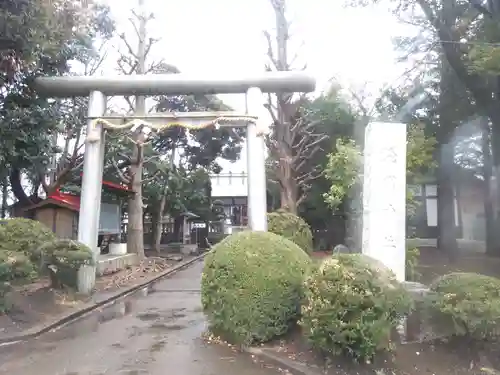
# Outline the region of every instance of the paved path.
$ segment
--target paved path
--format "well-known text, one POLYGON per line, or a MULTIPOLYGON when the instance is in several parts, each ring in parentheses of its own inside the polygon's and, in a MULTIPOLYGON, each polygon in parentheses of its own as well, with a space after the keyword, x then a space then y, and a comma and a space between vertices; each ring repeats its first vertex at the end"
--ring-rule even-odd
POLYGON ((94 313, 79 321, 29 342, 0 348, 0 374, 19 375, 101 375, 106 374, 121 375, 163 375, 170 373, 177 375, 220 375, 227 374, 250 375, 273 375, 278 373, 277 369, 268 368, 261 364, 253 362, 247 355, 234 352, 223 346, 206 344, 200 337, 207 327, 200 306, 200 280, 203 263, 199 262, 167 279, 157 283, 150 288, 114 305, 94 313))

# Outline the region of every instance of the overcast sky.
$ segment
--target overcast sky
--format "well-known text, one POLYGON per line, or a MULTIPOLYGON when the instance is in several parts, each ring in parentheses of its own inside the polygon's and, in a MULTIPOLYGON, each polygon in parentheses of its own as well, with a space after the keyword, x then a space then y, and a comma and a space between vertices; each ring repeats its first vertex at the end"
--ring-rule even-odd
MULTIPOLYGON (((150 61, 162 59, 177 66, 183 73, 230 75, 262 72, 266 59, 266 45, 263 30, 274 30, 274 17, 269 0, 145 0, 147 9, 154 13, 156 19, 150 23, 149 36, 161 39, 155 46, 150 55, 150 61)), ((328 87, 328 81, 333 78, 343 85, 357 90, 368 83, 368 90, 375 93, 387 85, 397 81, 405 68, 396 64, 391 38, 408 32, 408 28, 403 28, 389 12, 382 8, 353 9, 342 7, 342 1, 320 0, 289 0, 289 18, 292 22, 290 55, 298 54, 297 67, 307 63, 307 71, 318 79, 318 92, 328 87)), ((132 9, 137 7, 137 0, 107 0, 115 17, 119 31, 132 35, 133 31, 128 20, 132 9)), ((244 110, 244 96, 231 95, 220 97, 228 104, 239 110, 244 110)), ((244 159, 229 168, 235 171, 241 171, 245 163, 244 159)), ((113 70, 113 59, 111 55, 104 71, 113 70)))

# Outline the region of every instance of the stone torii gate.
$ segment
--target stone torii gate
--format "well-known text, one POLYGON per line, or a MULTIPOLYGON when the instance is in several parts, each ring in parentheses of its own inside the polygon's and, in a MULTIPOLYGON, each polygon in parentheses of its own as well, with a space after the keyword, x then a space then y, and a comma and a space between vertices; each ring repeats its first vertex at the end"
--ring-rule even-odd
MULTIPOLYGON (((268 72, 258 76, 231 79, 227 78, 206 78, 180 74, 117 76, 112 77, 92 76, 40 77, 35 80, 36 89, 40 95, 60 98, 82 96, 89 96, 87 132, 84 159, 84 167, 81 198, 82 203, 79 215, 78 240, 91 248, 96 261, 97 255, 97 243, 104 158, 105 129, 136 129, 147 128, 158 130, 173 126, 182 126, 195 129, 211 126, 246 127, 247 131, 248 207, 250 229, 257 231, 267 231, 266 210, 265 144, 261 135, 268 127, 266 120, 262 118, 265 100, 264 94, 282 92, 286 93, 303 92, 312 92, 315 88, 315 79, 302 72, 268 72), (220 94, 240 94, 247 93, 247 113, 225 112, 212 112, 160 113, 149 115, 136 115, 114 116, 106 115, 106 97, 113 96, 156 95, 220 94)), ((95 283, 95 267, 84 266, 79 274, 79 292, 90 293, 95 283)))

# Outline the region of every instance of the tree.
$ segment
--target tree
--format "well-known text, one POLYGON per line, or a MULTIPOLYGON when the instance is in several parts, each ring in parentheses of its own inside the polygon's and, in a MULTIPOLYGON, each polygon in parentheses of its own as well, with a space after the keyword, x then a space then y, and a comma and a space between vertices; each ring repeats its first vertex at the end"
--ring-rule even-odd
POLYGON ((299 213, 308 223, 314 230, 330 230, 336 221, 333 216, 334 212, 329 206, 324 204, 323 194, 328 190, 331 184, 326 178, 323 172, 326 168, 328 160, 328 155, 335 150, 336 140, 344 137, 351 138, 354 136, 354 131, 356 120, 356 114, 348 100, 343 93, 340 87, 333 85, 329 90, 319 97, 304 106, 307 108, 305 114, 309 123, 314 123, 314 132, 318 134, 323 134, 328 135, 319 144, 319 149, 311 158, 307 159, 304 169, 312 169, 317 168, 322 172, 315 180, 299 208, 299 213))
MULTIPOLYGON (((496 56, 498 56, 498 50, 495 45, 500 39, 500 33, 498 19, 498 7, 495 1, 488 2, 488 6, 484 6, 481 1, 440 0, 433 3, 427 0, 399 0, 393 3, 396 15, 403 17, 410 10, 413 15, 417 15, 418 24, 435 35, 447 64, 470 94, 472 101, 477 106, 477 112, 488 116, 492 124, 492 160, 497 184, 499 183, 500 163, 500 79, 494 70, 496 56)), ((488 252, 498 254, 500 250, 500 236, 496 235, 494 239, 495 245, 488 245, 488 252)), ((498 226, 500 216, 497 211, 495 220, 498 226)), ((500 189, 496 188, 497 194, 496 201, 499 201, 500 189)), ((370 1, 362 1, 364 5, 370 1)))
MULTIPOLYGON (((150 142, 145 134, 139 130, 129 135, 126 140, 116 142, 115 147, 121 148, 120 152, 114 151, 119 158, 113 158, 112 162, 120 178, 121 182, 129 186, 133 192, 130 196, 128 202, 127 247, 129 252, 138 254, 139 257, 144 257, 143 212, 144 208, 143 197, 143 170, 145 163, 145 148, 150 142)), ((154 62, 147 66, 147 59, 152 47, 158 41, 152 37, 148 39, 146 30, 148 22, 154 18, 152 14, 146 14, 144 8, 144 0, 138 0, 139 13, 133 10, 130 20, 137 39, 137 49, 132 46, 131 38, 123 33, 119 36, 125 47, 125 52, 119 50, 120 56, 117 62, 119 71, 126 75, 155 73, 170 73, 172 67, 162 61, 154 62)), ((135 96, 134 98, 124 97, 128 105, 128 112, 138 116, 146 114, 146 102, 144 96, 135 96)))
MULTIPOLYGON (((220 172, 220 167, 216 161, 220 158, 236 161, 241 150, 242 130, 223 128, 217 129, 212 127, 191 132, 181 127, 176 127, 163 130, 153 142, 155 151, 162 155, 171 155, 166 167, 166 161, 161 161, 165 170, 156 177, 151 185, 156 191, 155 195, 149 195, 151 200, 156 203, 153 210, 153 225, 155 236, 155 247, 159 250, 161 219, 166 212, 174 217, 187 211, 197 214, 201 220, 209 221, 211 213, 209 172, 216 173, 220 172), (172 155, 176 155, 178 160, 174 165, 172 161, 172 155)), ((157 112, 224 111, 231 110, 214 96, 206 95, 165 96, 158 99, 156 107, 157 112)))
MULTIPOLYGON (((162 131, 154 141, 154 148, 157 152, 165 154, 170 152, 174 149, 178 149, 185 158, 186 168, 193 169, 202 167, 215 173, 220 172, 220 167, 217 163, 218 158, 234 161, 238 159, 241 149, 243 130, 224 127, 218 129, 212 127, 191 131, 181 127, 173 127, 162 131)), ((180 96, 166 96, 159 98, 156 107, 156 112, 226 111, 232 110, 216 97, 209 95, 182 95, 180 96)))
MULTIPOLYGON (((298 98, 294 98, 293 94, 287 93, 279 93, 273 98, 269 95, 268 108, 273 120, 271 135, 267 139, 267 146, 271 157, 275 162, 276 168, 275 173, 280 189, 280 197, 281 207, 292 213, 298 213, 298 207, 306 197, 311 185, 321 174, 318 168, 306 168, 307 160, 313 158, 320 148, 319 144, 328 136, 314 132, 315 123, 308 121, 305 115, 303 105, 308 101, 303 94, 298 98)), ((289 30, 289 24, 286 18, 286 0, 271 0, 276 20, 276 49, 274 49, 270 33, 265 33, 268 44, 268 56, 270 63, 266 66, 266 70, 286 71, 291 70, 292 63, 289 62, 288 50, 289 30)))
MULTIPOLYGON (((325 202, 334 210, 338 209, 347 197, 348 199, 353 186, 360 183, 362 162, 362 151, 353 139, 338 138, 336 144, 335 151, 328 156, 328 163, 325 172, 325 176, 331 184, 330 189, 324 195, 325 202)), ((419 124, 413 124, 409 126, 407 141, 407 180, 414 183, 418 181, 418 178, 426 174, 428 170, 432 170, 435 166, 433 161, 435 142, 435 138, 425 136, 424 127, 419 124)), ((413 212, 415 208, 410 190, 407 194, 407 209, 409 213, 413 212)))
MULTIPOLYGON (((34 203, 38 199, 38 188, 41 184, 46 192, 51 192, 66 180, 70 170, 79 164, 79 155, 66 148, 59 150, 54 141, 57 135, 70 131, 69 138, 74 138, 78 132, 73 129, 69 130, 70 125, 79 126, 74 122, 81 112, 82 102, 74 103, 66 101, 52 101, 40 97, 32 90, 31 83, 34 78, 41 75, 61 75, 69 72, 69 61, 76 61, 89 65, 91 61, 96 59, 97 52, 92 44, 96 37, 107 38, 112 33, 113 23, 108 16, 109 12, 108 8, 88 2, 84 7, 77 3, 57 0, 52 2, 38 1, 4 1, 0 13, 0 23, 6 26, 0 42, 0 136, 2 140, 0 155, 3 175, 10 174, 10 184, 15 197, 23 204, 28 205, 34 203), (60 153, 58 175, 62 178, 46 182, 45 177, 49 164, 55 153, 60 153), (21 182, 22 177, 30 179, 33 190, 27 194, 21 182)), ((79 117, 80 124, 83 117, 79 117)))
MULTIPOLYGON (((365 95, 349 90, 354 102, 351 112, 355 123, 359 130, 363 130, 369 121, 376 119, 383 121, 398 121, 409 123, 407 139, 407 182, 412 183, 419 183, 419 179, 435 168, 434 157, 436 143, 434 133, 429 131, 429 103, 433 101, 432 95, 422 95, 421 87, 410 84, 406 87, 402 85, 396 88, 389 86, 376 97, 372 107, 367 107, 365 95)), ((323 194, 323 198, 331 209, 338 212, 340 208, 351 210, 346 205, 346 200, 354 200, 361 201, 360 190, 362 182, 361 178, 363 174, 362 141, 355 138, 360 136, 353 131, 349 136, 339 136, 336 140, 332 150, 329 154, 325 171, 325 176, 329 183, 328 190, 323 194)), ((407 209, 413 211, 414 207, 411 201, 411 195, 408 191, 407 209)), ((353 238, 355 248, 360 246, 358 238, 353 238)), ((359 235, 352 230, 349 235, 359 235)))
MULTIPOLYGON (((180 180, 187 178, 201 167, 212 171, 218 168, 216 160, 219 156, 235 160, 240 152, 241 132, 225 128, 219 129, 213 128, 190 132, 181 126, 165 129, 147 141, 141 133, 135 133, 125 139, 114 142, 111 161, 118 173, 120 181, 130 186, 134 192, 128 203, 128 243, 129 251, 144 255, 143 238, 143 222, 145 202, 151 202, 154 208, 150 213, 153 218, 157 244, 161 219, 167 209, 172 190, 180 180), (174 152, 186 162, 184 166, 169 167, 170 162, 160 156, 171 154, 174 152), (180 169, 190 172, 178 175, 180 169)), ((146 65, 149 53, 157 40, 146 36, 146 25, 154 16, 133 12, 132 21, 138 42, 138 48, 133 48, 129 36, 122 34, 120 36, 125 48, 118 61, 119 70, 124 74, 137 74, 180 73, 179 69, 162 60, 146 65)), ((179 112, 229 109, 214 96, 204 95, 179 95, 154 97, 156 103, 153 108, 156 112, 165 112, 174 111, 179 112)), ((130 111, 139 115, 146 112, 144 97, 126 98, 130 111)), ((143 0, 138 3, 142 9, 143 0)))
MULTIPOLYGON (((474 100, 460 79, 450 67, 441 49, 439 40, 435 34, 424 28, 418 36, 410 38, 399 38, 395 48, 404 51, 402 60, 408 62, 410 56, 412 61, 417 61, 415 67, 418 72, 415 76, 425 85, 429 99, 421 110, 425 112, 426 118, 427 132, 435 134, 439 145, 437 149, 443 151, 436 154, 439 164, 436 172, 439 179, 438 202, 439 246, 450 254, 453 258, 457 249, 455 237, 455 221, 453 191, 459 187, 451 185, 454 164, 467 169, 473 169, 477 175, 484 179, 484 206, 486 226, 486 248, 488 253, 495 253, 495 216, 493 211, 494 203, 491 190, 492 165, 490 155, 490 132, 488 121, 477 121, 478 116, 482 117, 482 112, 475 104, 474 100)), ((470 61, 473 69, 480 69, 479 61, 475 57, 470 61)), ((480 47, 474 45, 473 50, 480 47)))
POLYGON ((210 195, 207 188, 210 182, 206 169, 200 168, 194 170, 186 169, 184 164, 181 159, 174 163, 175 155, 175 148, 172 154, 165 158, 159 158, 154 162, 148 163, 148 168, 145 168, 145 176, 147 181, 144 185, 144 194, 146 205, 146 211, 151 218, 153 237, 153 247, 155 251, 160 252, 160 248, 162 228, 162 220, 165 215, 175 218, 184 213, 191 212, 199 216, 201 220, 208 221, 207 213, 210 209, 210 195))

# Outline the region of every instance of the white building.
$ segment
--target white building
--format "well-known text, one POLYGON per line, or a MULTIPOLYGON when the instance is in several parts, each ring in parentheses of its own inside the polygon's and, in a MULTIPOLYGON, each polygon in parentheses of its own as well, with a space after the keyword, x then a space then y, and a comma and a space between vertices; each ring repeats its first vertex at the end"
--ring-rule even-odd
POLYGON ((242 172, 236 173, 231 171, 227 172, 216 174, 210 176, 212 191, 212 199, 222 202, 224 209, 225 216, 230 220, 232 226, 247 226, 247 194, 248 190, 247 181, 247 176, 246 172, 242 172))
MULTIPOLYGON (((485 238, 485 228, 484 205, 483 195, 484 191, 483 185, 484 181, 474 176, 473 172, 468 171, 458 168, 453 172, 453 177, 455 188, 455 221, 457 238, 468 240, 476 240, 483 241, 485 238)), ((429 181, 421 185, 415 185, 411 186, 415 199, 421 202, 420 206, 418 207, 416 217, 412 220, 416 230, 416 236, 420 238, 428 238, 433 239, 438 237, 438 228, 437 185, 434 181, 429 181)))

